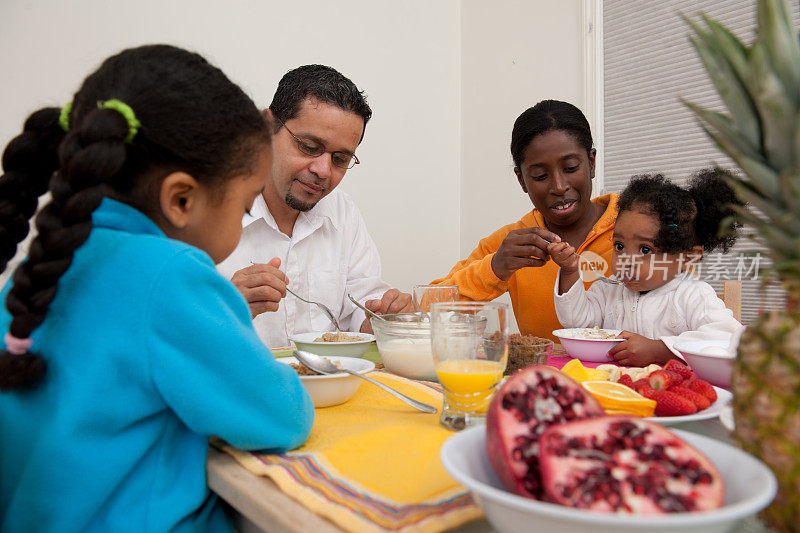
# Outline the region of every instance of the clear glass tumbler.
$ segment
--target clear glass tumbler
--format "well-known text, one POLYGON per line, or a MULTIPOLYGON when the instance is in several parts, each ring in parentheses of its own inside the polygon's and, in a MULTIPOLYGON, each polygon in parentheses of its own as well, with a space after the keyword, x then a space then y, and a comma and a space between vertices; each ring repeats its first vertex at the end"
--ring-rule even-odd
POLYGON ((415 285, 412 289, 412 301, 415 312, 429 313, 431 304, 438 302, 454 302, 459 300, 459 293, 458 286, 454 285, 415 285))
POLYGON ((443 388, 444 401, 440 419, 442 425, 453 431, 485 422, 486 413, 493 394, 501 380, 507 363, 508 349, 508 304, 492 302, 436 302, 431 307, 431 337, 434 366, 443 388))

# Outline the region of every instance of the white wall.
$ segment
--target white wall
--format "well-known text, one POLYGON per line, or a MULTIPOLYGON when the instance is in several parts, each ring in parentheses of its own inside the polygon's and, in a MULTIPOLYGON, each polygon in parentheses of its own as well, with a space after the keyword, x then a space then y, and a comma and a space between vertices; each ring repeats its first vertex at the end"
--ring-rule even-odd
POLYGON ((520 112, 544 97, 564 98, 581 106, 580 0, 403 0, 391 2, 387 0, 307 0, 303 3, 259 0, 138 0, 134 2, 118 0, 1 0, 0 7, 0 71, 5 75, 0 90, 0 143, 3 147, 18 131, 25 117, 36 108, 68 102, 82 79, 106 57, 124 47, 151 42, 166 42, 191 48, 206 56, 251 94, 258 105, 267 106, 281 75, 297 65, 314 62, 333 65, 366 91, 374 115, 358 154, 363 163, 349 172, 341 187, 354 197, 381 252, 385 279, 402 290, 442 275, 482 237, 530 209, 530 202, 515 182, 508 148, 512 123, 520 112))

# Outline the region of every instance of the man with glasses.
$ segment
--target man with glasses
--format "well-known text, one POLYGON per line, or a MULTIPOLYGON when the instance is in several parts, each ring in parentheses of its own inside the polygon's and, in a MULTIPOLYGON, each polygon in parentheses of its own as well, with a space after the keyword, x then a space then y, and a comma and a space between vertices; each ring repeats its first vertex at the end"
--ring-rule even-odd
POLYGON ((381 279, 380 258, 357 207, 349 196, 336 188, 348 170, 359 163, 356 151, 372 113, 363 95, 352 82, 333 68, 320 65, 306 65, 288 72, 280 81, 272 102, 263 116, 274 125, 272 172, 264 191, 244 218, 242 239, 233 254, 218 266, 220 272, 233 282, 248 301, 258 334, 269 347, 286 346, 294 333, 330 331, 334 326, 320 309, 286 293, 286 286, 303 298, 324 304, 333 311, 343 331, 371 331, 371 327, 363 312, 348 299, 348 294, 378 314, 411 311, 411 296, 392 288, 381 279))

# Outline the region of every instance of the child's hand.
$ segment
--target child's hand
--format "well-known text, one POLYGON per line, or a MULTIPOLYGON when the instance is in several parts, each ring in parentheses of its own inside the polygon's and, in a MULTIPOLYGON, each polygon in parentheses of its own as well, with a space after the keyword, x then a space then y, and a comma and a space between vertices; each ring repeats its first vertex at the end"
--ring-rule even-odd
POLYGON ((663 365, 669 360, 675 358, 674 354, 667 347, 662 341, 658 340, 650 339, 641 335, 626 331, 622 331, 617 337, 627 339, 609 350, 608 355, 620 365, 643 367, 653 363, 663 365))
POLYGON ((565 242, 552 242, 547 246, 547 250, 554 262, 562 268, 562 275, 567 274, 571 274, 577 272, 579 268, 579 258, 575 253, 575 248, 565 242))

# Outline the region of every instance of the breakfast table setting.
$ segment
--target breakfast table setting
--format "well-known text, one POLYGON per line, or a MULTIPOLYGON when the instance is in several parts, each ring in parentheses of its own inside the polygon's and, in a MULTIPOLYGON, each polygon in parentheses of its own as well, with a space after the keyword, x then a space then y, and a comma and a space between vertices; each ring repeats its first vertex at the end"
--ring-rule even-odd
MULTIPOLYGON (((718 509, 709 512, 654 516, 588 512, 524 498, 505 491, 486 459, 484 420, 454 421, 446 416, 448 404, 458 402, 444 394, 456 382, 436 379, 436 373, 400 359, 387 343, 393 339, 386 324, 377 325, 376 336, 363 334, 362 342, 316 342, 312 335, 296 337, 293 346, 271 349, 278 361, 300 368, 297 355, 317 353, 356 374, 363 374, 420 403, 437 407, 437 413, 427 413, 370 383, 344 373, 300 377, 317 406, 315 423, 308 441, 296 450, 283 454, 239 450, 220 440, 212 438, 207 465, 208 487, 230 506, 238 532, 274 531, 431 532, 448 530, 466 532, 515 531, 520 529, 553 528, 565 531, 681 530, 755 532, 769 531, 755 514, 774 497, 774 479, 762 463, 732 446, 731 432, 733 421, 728 390, 715 386, 720 398, 703 413, 681 417, 663 417, 662 424, 682 436, 717 462, 725 480, 728 500, 718 509), (741 468, 728 468, 732 464, 748 464, 741 468)), ((578 360, 561 345, 548 340, 548 347, 536 362, 574 374, 576 363, 580 372, 595 372, 603 361, 578 360)), ((395 327, 413 338, 415 323, 407 319, 395 327)), ((495 345, 484 340, 483 347, 488 354, 495 345)), ((450 352, 460 347, 451 343, 450 352)))

